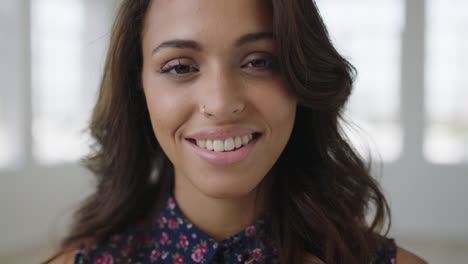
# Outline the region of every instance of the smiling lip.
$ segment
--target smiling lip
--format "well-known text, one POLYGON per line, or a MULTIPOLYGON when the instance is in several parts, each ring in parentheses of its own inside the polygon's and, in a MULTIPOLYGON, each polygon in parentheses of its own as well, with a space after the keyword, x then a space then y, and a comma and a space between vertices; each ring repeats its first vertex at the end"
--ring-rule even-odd
POLYGON ((220 152, 212 151, 200 147, 190 140, 187 141, 196 154, 203 159, 213 164, 218 165, 224 165, 236 163, 241 161, 245 159, 252 150, 254 146, 258 141, 259 137, 258 136, 253 138, 253 139, 249 144, 245 145, 238 149, 232 151, 220 152))
POLYGON ((229 138, 241 137, 247 135, 256 133, 257 132, 253 130, 248 128, 232 128, 228 129, 214 128, 213 129, 209 129, 191 134, 185 138, 188 138, 186 139, 205 140, 223 140, 229 138))

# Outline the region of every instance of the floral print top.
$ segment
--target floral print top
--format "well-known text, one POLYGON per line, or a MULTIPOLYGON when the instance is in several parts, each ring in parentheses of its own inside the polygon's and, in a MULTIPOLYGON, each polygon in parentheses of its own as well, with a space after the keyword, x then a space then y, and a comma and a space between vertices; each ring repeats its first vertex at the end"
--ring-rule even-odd
MULTIPOLYGON (((238 263, 251 264, 266 263, 270 264, 279 263, 278 256, 278 250, 273 240, 269 235, 265 219, 267 215, 259 219, 254 223, 235 235, 221 241, 217 241, 210 237, 187 220, 178 208, 172 195, 167 201, 166 206, 161 215, 155 224, 153 233, 146 236, 142 250, 134 254, 131 246, 137 234, 137 230, 130 230, 123 233, 114 235, 96 245, 87 253, 82 246, 78 249, 75 258, 75 264, 118 264, 123 263, 140 264, 159 263, 163 264, 206 263, 216 264, 221 263, 238 263)), ((396 246, 393 239, 387 239, 387 243, 380 247, 376 255, 377 259, 375 263, 390 264, 395 264, 396 246)))

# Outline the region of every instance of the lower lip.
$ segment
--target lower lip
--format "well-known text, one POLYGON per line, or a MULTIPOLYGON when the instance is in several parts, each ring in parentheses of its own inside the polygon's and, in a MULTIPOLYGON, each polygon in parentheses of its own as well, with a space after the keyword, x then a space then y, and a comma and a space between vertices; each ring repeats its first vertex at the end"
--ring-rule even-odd
POLYGON ((207 161, 213 164, 218 165, 226 165, 236 163, 246 159, 249 154, 252 150, 257 141, 260 137, 259 135, 246 145, 238 149, 232 151, 222 152, 217 152, 202 148, 192 142, 187 140, 194 151, 198 156, 207 161))

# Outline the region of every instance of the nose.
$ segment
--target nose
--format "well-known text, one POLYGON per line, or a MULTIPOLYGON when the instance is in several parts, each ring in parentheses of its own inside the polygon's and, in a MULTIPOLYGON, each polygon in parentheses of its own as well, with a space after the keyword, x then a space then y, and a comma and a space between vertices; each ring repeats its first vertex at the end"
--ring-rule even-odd
POLYGON ((244 92, 244 86, 242 80, 233 73, 229 72, 229 70, 218 67, 218 68, 205 75, 204 81, 200 85, 201 97, 200 95, 199 106, 200 111, 205 117, 219 121, 222 120, 228 120, 237 119, 244 111, 246 107, 246 100, 244 92))

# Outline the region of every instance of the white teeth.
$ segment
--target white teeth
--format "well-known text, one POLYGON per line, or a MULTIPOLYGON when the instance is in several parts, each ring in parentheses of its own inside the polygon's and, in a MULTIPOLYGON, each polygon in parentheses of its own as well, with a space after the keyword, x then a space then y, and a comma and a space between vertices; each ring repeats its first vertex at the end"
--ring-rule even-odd
POLYGON ((213 143, 213 147, 214 151, 219 152, 225 151, 224 150, 224 142, 220 140, 214 140, 213 143))
POLYGON ((242 145, 242 139, 240 137, 236 137, 235 140, 235 148, 240 148, 242 145))
POLYGON ((213 142, 211 140, 207 140, 206 143, 206 149, 211 150, 213 150, 213 142))
POLYGON ((220 152, 227 151, 231 151, 239 148, 250 143, 253 139, 253 134, 249 134, 251 135, 246 135, 241 137, 229 138, 228 138, 224 140, 196 140, 196 144, 201 148, 204 148, 213 151, 220 152))
POLYGON ((235 140, 231 138, 224 140, 224 151, 229 151, 233 150, 235 146, 234 141, 235 140))
POLYGON ((206 148, 206 141, 204 140, 196 140, 197 145, 202 148, 206 148))

